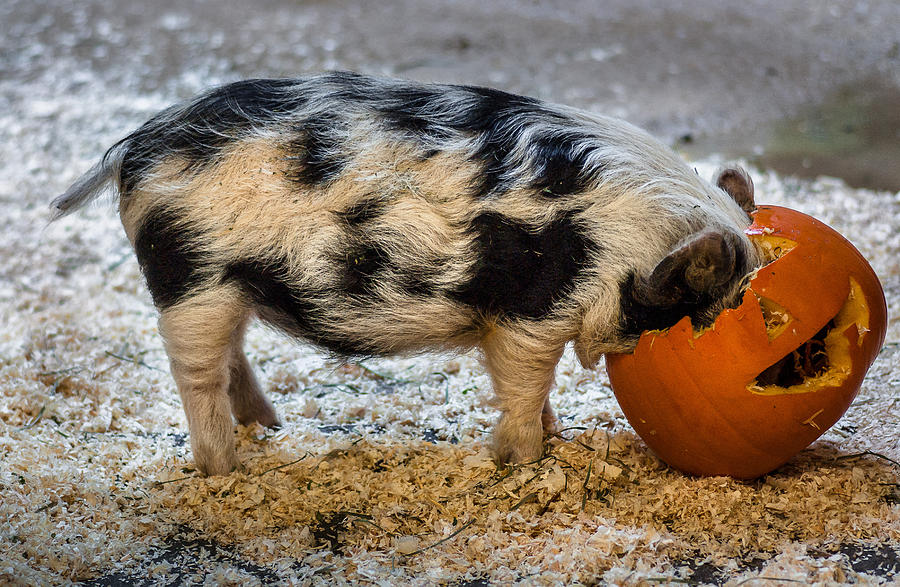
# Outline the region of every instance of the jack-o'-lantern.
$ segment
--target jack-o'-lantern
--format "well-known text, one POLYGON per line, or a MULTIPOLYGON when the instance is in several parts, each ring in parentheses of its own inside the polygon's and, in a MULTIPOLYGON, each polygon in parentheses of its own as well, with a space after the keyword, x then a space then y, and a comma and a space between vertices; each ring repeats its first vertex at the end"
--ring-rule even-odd
POLYGON ((805 214, 782 207, 760 205, 746 234, 770 260, 753 277, 739 307, 721 312, 711 327, 695 332, 688 317, 666 330, 644 332, 632 354, 607 354, 607 367, 614 394, 631 425, 661 459, 686 473, 702 475, 725 475, 747 479, 772 471, 813 442, 842 416, 857 394, 865 374, 882 346, 887 320, 884 293, 872 268, 855 248, 835 230, 805 214))

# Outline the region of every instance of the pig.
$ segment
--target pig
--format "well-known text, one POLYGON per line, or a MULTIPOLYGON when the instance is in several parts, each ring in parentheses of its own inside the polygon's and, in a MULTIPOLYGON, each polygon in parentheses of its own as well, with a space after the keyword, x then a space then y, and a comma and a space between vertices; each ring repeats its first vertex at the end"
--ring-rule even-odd
POLYGON ((501 413, 492 438, 499 463, 521 463, 541 458, 544 435, 553 429, 554 415, 548 400, 558 360, 570 341, 582 366, 594 368, 604 353, 632 350, 642 330, 667 328, 686 315, 698 327, 709 325, 723 309, 737 305, 760 256, 743 233, 754 207, 752 181, 741 168, 723 168, 711 183, 703 179, 676 154, 642 130, 620 120, 485 87, 431 84, 334 72, 293 79, 252 79, 221 86, 164 110, 110 148, 99 162, 51 204, 53 219, 69 214, 111 187, 118 195, 118 212, 159 314, 159 328, 188 421, 193 458, 200 473, 220 476, 238 468, 232 421, 274 427, 280 423, 241 349, 247 325, 254 317, 342 358, 458 351, 478 347, 501 413))

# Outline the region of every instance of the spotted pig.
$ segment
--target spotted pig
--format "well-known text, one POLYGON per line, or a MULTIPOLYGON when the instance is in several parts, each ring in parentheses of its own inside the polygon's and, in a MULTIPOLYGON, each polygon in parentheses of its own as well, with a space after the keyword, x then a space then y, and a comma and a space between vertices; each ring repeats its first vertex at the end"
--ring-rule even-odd
POLYGON ((670 150, 627 122, 492 89, 458 85, 429 85, 340 72, 296 79, 253 79, 219 87, 164 110, 110 148, 100 162, 53 202, 56 218, 74 211, 111 185, 117 191, 119 214, 160 315, 159 326, 189 424, 193 457, 201 472, 224 475, 239 466, 235 452, 232 415, 242 424, 278 425, 277 415, 263 394, 241 347, 246 328, 253 317, 344 358, 480 348, 501 415, 494 433, 495 454, 500 462, 525 462, 541 456, 543 434, 554 426, 548 399, 558 359, 570 340, 582 365, 594 367, 603 353, 632 349, 641 330, 667 327, 688 314, 696 325, 708 325, 723 308, 735 305, 759 256, 743 233, 754 205, 752 182, 740 169, 723 169, 712 184, 701 178, 670 150))

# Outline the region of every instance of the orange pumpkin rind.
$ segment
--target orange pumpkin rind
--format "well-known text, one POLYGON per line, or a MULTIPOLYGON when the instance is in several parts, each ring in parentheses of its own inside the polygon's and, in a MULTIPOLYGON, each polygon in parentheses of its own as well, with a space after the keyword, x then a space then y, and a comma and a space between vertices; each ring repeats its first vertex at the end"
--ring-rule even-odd
POLYGON ((843 415, 855 397, 884 340, 887 318, 885 295, 873 270, 853 245, 828 226, 800 212, 776 206, 760 206, 746 234, 763 253, 775 259, 758 269, 738 307, 724 311, 710 328, 695 333, 687 316, 668 330, 644 332, 632 354, 607 354, 607 369, 614 392, 629 422, 654 452, 667 463, 689 474, 724 475, 745 479, 758 477, 780 466, 819 437, 843 415))

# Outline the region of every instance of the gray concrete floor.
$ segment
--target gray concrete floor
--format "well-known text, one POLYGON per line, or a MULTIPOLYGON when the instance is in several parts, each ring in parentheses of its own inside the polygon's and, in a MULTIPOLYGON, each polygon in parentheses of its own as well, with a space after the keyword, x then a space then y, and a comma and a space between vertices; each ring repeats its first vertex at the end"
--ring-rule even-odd
POLYGON ((897 106, 900 94, 900 4, 894 0, 606 0, 459 0, 444 2, 416 0, 345 1, 245 0, 199 1, 4 0, 0 5, 0 106, 16 109, 27 92, 11 92, 52 78, 54 92, 73 92, 85 84, 103 83, 109 92, 161 92, 175 100, 210 84, 244 77, 291 76, 304 72, 338 68, 424 79, 489 85, 624 117, 695 153, 722 152, 730 156, 774 153, 765 164, 777 167, 790 158, 797 172, 845 175, 852 183, 900 190, 897 106), (876 171, 854 178, 854 168, 874 159, 876 171))

